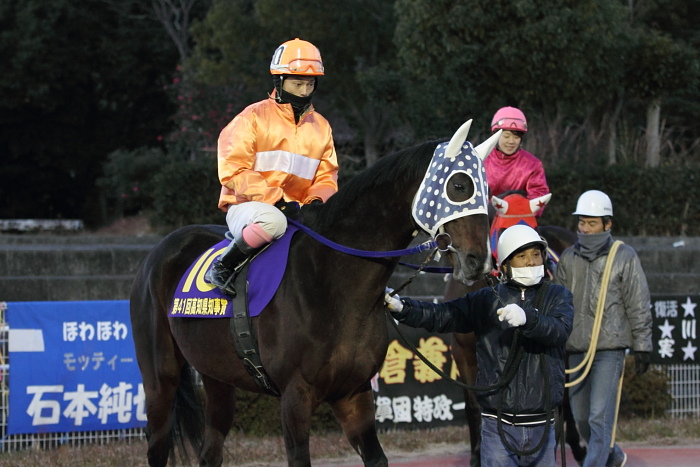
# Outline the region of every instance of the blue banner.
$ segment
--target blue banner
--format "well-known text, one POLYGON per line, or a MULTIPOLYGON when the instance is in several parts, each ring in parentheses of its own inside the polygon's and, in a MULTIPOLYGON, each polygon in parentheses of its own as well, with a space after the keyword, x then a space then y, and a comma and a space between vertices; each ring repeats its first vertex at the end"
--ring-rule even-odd
POLYGON ((125 429, 146 426, 145 399, 133 343, 128 301, 84 301, 80 302, 11 302, 7 304, 6 318, 9 328, 10 394, 9 399, 8 434, 20 434, 125 429))

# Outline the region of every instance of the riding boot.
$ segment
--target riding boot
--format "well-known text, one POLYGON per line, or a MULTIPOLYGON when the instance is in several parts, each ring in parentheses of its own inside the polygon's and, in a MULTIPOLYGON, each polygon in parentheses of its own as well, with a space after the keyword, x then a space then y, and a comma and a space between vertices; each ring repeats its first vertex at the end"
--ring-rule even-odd
POLYGON ((205 279, 220 289, 225 294, 235 297, 237 293, 233 285, 237 276, 250 257, 259 250, 250 247, 241 239, 234 240, 226 252, 214 262, 209 270, 205 275, 205 279))

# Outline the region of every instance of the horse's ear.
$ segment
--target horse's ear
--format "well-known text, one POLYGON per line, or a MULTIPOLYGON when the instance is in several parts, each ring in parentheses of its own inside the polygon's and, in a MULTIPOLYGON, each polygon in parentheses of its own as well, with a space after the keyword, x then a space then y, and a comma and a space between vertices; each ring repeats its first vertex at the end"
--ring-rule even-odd
POLYGON ((474 149, 480 159, 484 160, 486 157, 493 149, 496 145, 503 130, 499 130, 490 137, 475 148, 474 149))
POLYGON ((553 194, 549 193, 543 196, 530 200, 530 209, 533 214, 542 209, 550 200, 552 195, 553 194))
POLYGON ((454 159, 460 152, 462 146, 466 140, 473 119, 470 119, 461 126, 455 133, 450 140, 447 147, 445 151, 445 157, 450 159, 454 159))
POLYGON ((503 199, 499 198, 496 196, 492 196, 491 203, 496 210, 497 210, 499 214, 504 215, 507 213, 508 209, 509 203, 503 199))

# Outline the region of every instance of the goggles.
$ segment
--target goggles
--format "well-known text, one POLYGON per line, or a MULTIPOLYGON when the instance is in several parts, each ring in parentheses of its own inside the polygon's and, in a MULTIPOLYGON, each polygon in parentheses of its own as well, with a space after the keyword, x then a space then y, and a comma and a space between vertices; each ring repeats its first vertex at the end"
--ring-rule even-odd
POLYGON ((507 118, 503 118, 498 120, 494 125, 496 128, 508 130, 509 128, 514 129, 521 129, 527 130, 527 124, 524 120, 509 117, 507 118))
POLYGON ((317 60, 297 59, 290 61, 286 68, 289 72, 304 73, 310 71, 314 73, 324 73, 324 68, 322 62, 317 60))

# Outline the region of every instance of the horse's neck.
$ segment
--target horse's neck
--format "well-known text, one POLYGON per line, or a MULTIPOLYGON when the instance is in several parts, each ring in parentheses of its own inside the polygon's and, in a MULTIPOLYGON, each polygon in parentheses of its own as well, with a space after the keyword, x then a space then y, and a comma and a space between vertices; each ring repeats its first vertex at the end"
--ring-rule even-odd
POLYGON ((375 188, 359 197, 347 211, 345 215, 329 229, 328 234, 339 239, 338 243, 358 249, 377 251, 386 251, 406 248, 413 238, 413 234, 417 228, 411 214, 412 197, 405 193, 416 193, 419 184, 416 182, 399 190, 393 185, 375 188))

